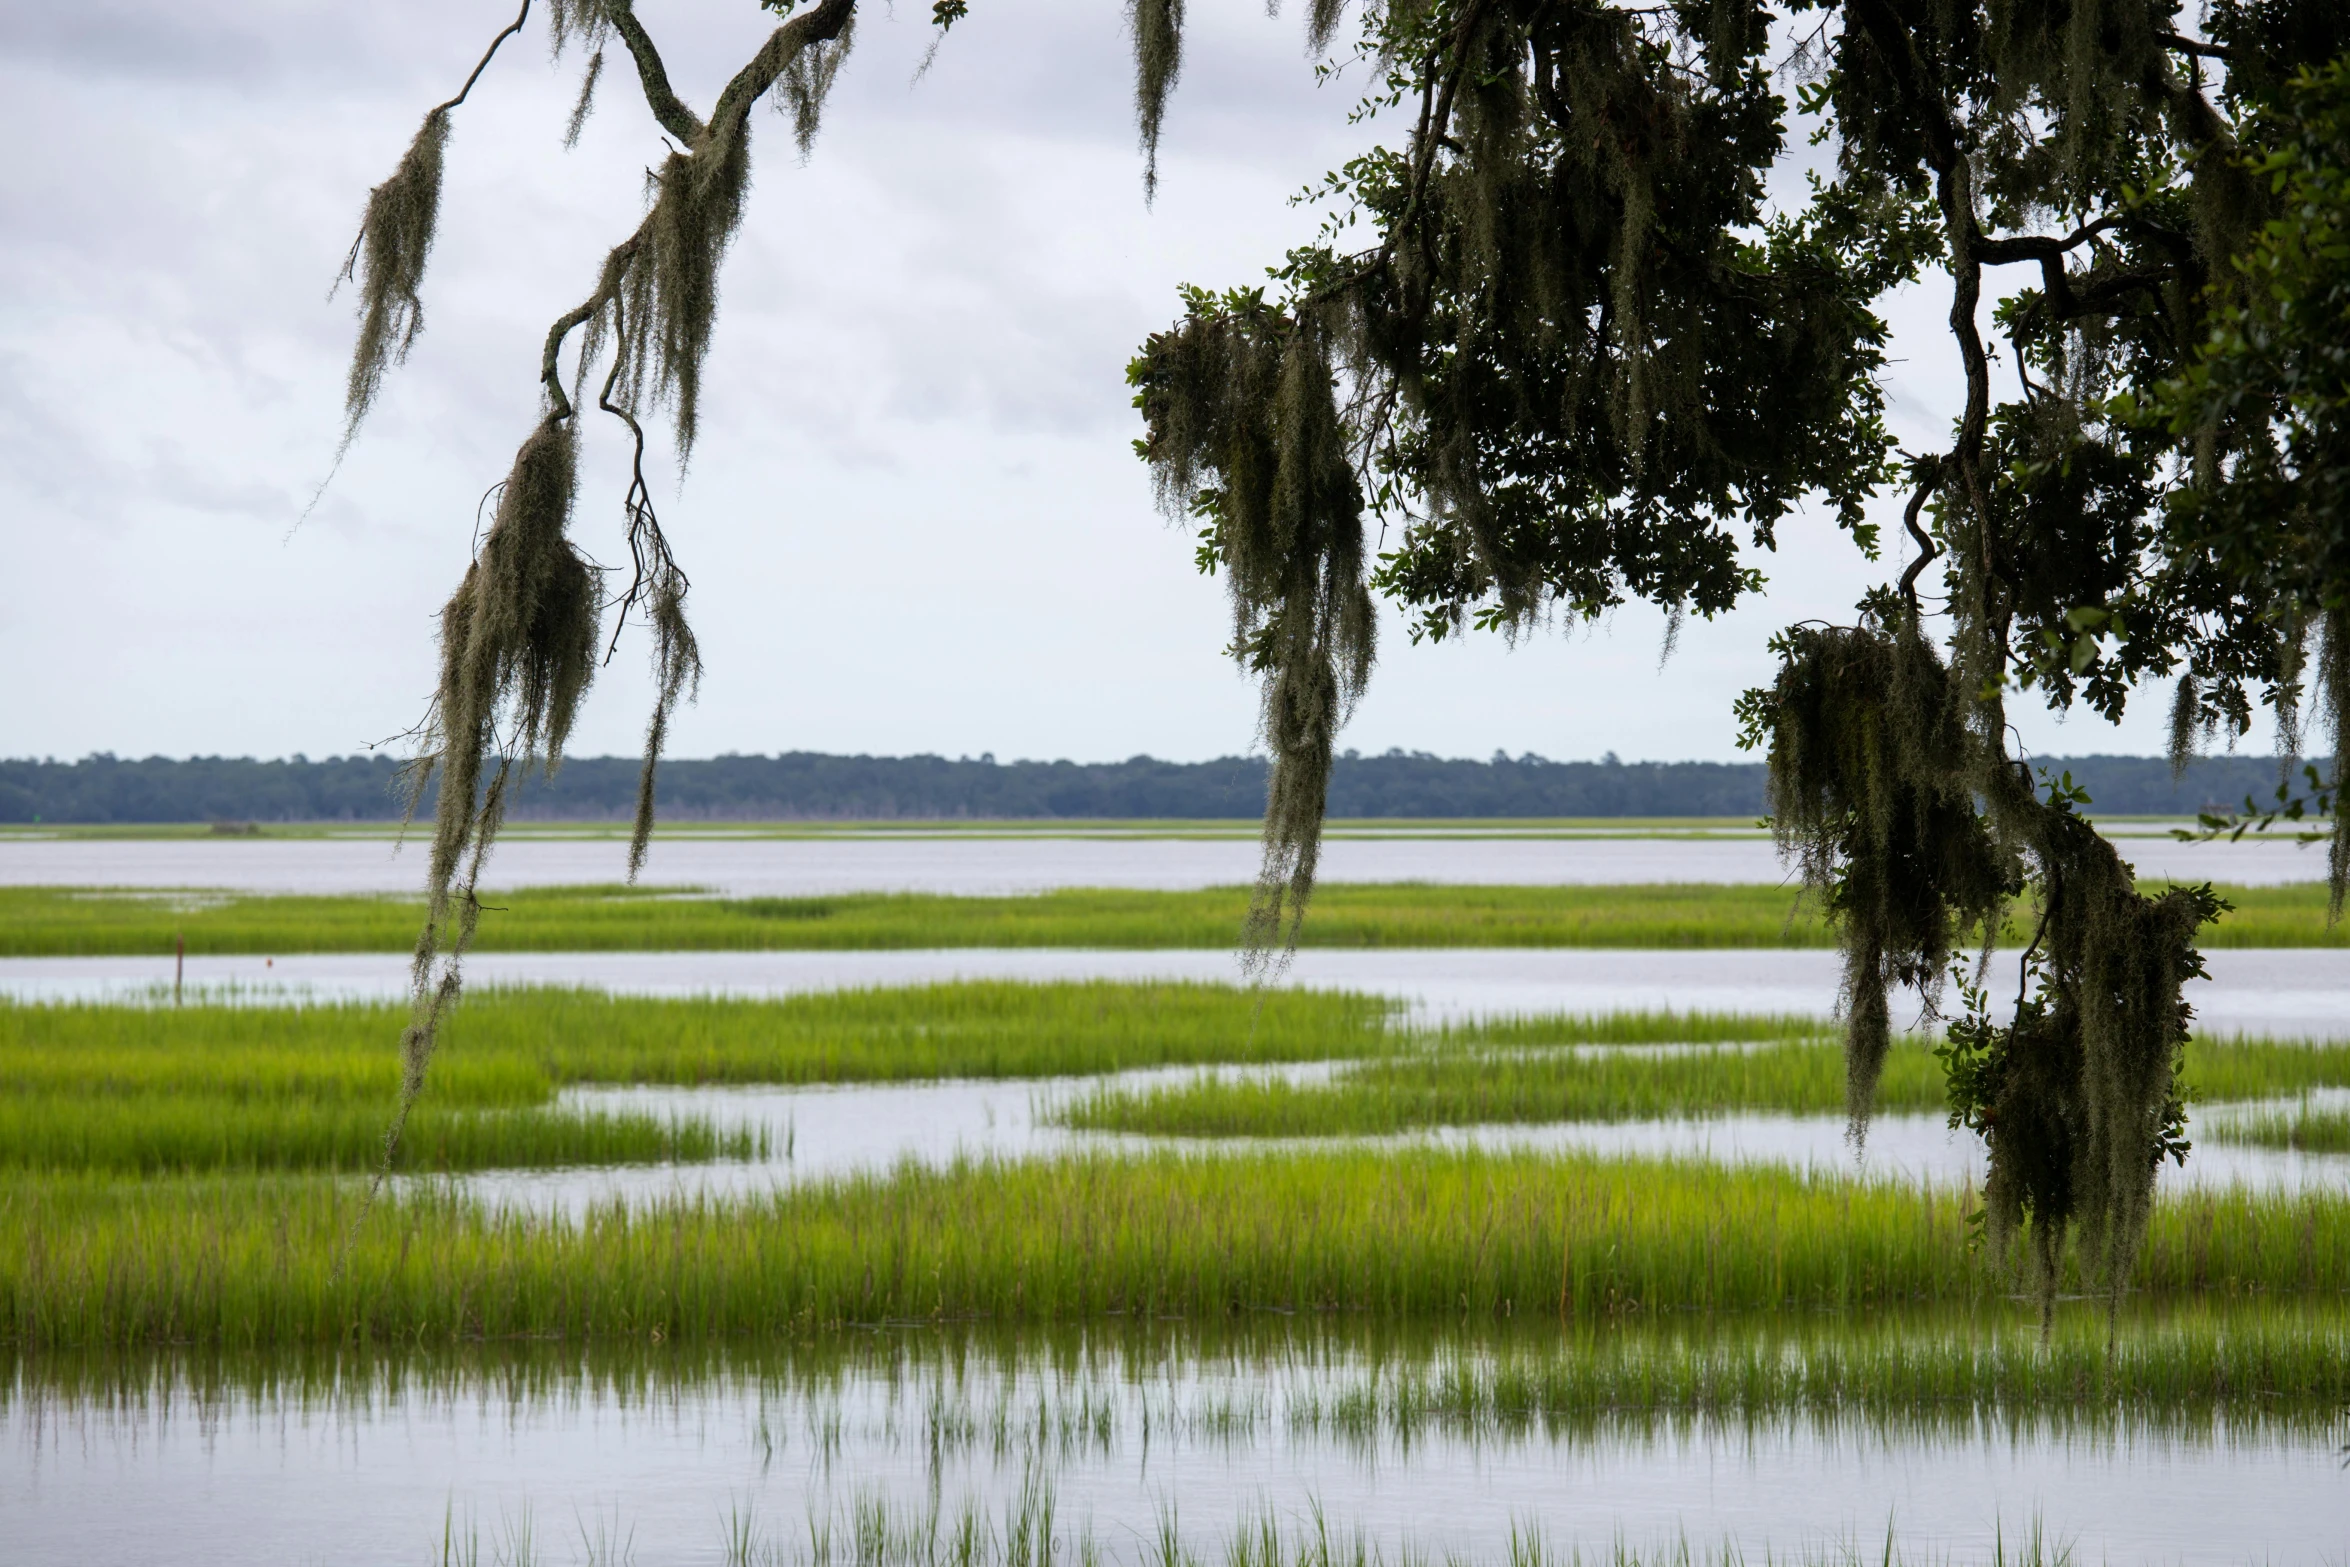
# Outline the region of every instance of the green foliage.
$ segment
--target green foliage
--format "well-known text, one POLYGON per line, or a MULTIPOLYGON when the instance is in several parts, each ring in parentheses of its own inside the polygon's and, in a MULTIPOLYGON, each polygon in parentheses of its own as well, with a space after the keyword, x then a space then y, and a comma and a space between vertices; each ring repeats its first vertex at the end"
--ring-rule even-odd
MULTIPOLYGON (((1751 0, 1626 9, 1569 0, 1370 5, 1359 55, 1381 72, 1360 113, 1411 112, 1403 144, 1371 150, 1323 184, 1334 209, 1320 242, 1288 256, 1270 312, 1326 323, 1346 374, 1345 429, 1368 494, 1405 529, 1372 582, 1437 635, 1469 622, 1517 633, 1555 610, 1590 617, 1630 595, 1714 615, 1760 585, 1728 523, 1766 547, 1787 507, 1816 493, 1870 547, 1863 508, 1900 479, 1913 562, 1852 628, 1797 628, 1779 639, 1780 680, 1741 705, 1748 741, 1771 743, 1775 821, 1845 944, 1851 1114, 1862 1129, 1888 1036, 1886 987, 1906 983, 1933 1002, 1962 927, 1997 932, 2004 901, 2035 885, 2046 996, 1999 1055, 2010 1111, 1993 1137, 1995 1208, 2057 1245, 2074 1224, 2110 1279, 2132 1243, 2185 1029, 2177 986, 2196 972, 2195 929, 2219 911, 2207 889, 2141 897, 2127 866, 2079 822, 2075 787, 2041 797, 2008 749, 2007 692, 2119 715, 2139 682, 2170 676, 2176 753, 2273 705, 2292 748, 2305 638, 2345 601, 2330 541, 2343 508, 2318 467, 2344 321, 2327 283, 2346 204, 2345 78, 2315 73, 2350 44, 2343 8, 2305 0, 2226 0, 2194 39, 2173 0, 1857 0, 1839 7, 1751 0), (1884 426, 1883 297, 1933 269, 1950 282, 1950 358, 1967 391, 1946 450, 1896 454, 1884 426), (1774 38, 1834 169, 1774 210, 1764 192, 1786 161, 1786 111, 1767 52, 1774 38), (1948 591, 1948 654, 1927 645, 1921 574, 1938 562, 1948 591), (2194 522, 2218 476, 2244 496, 2235 533, 2194 522), (2002 333, 2019 396, 1996 398, 1983 307, 2002 333), (2189 414, 2148 418, 2193 367, 2189 414)), ((2350 637, 2327 636, 2318 655, 2320 705, 2331 720, 2345 704, 2329 671, 2350 666, 2350 637)), ((1161 490, 1190 496, 1145 399, 1161 490)), ((1194 289, 1181 333, 1218 306, 1194 289)), ((2350 872, 2349 834, 2336 851, 2336 900, 2350 872)))
MULTIPOLYGON (((164 1010, 133 1007, 0 1005, 0 1165, 33 1170, 155 1172, 219 1169, 372 1170, 385 1159, 383 1106, 400 1091, 401 1063, 381 1048, 396 1011, 384 1006, 252 1010, 211 1006, 164 1010)), ((566 1072, 514 1017, 503 1029, 460 1030, 455 1059, 444 1061, 392 1155, 394 1168, 442 1170, 748 1157, 765 1149, 758 1133, 717 1133, 705 1119, 577 1109, 556 1103, 558 1086, 587 1076, 566 1072)), ((574 1018, 550 1009, 536 1016, 550 1032, 576 1025, 574 1018)))
MULTIPOLYGON (((1382 1053, 1395 1047, 1392 1001, 1348 993, 1287 990, 1260 996, 1235 986, 1179 983, 973 981, 900 988, 816 992, 777 1000, 647 999, 550 988, 484 991, 450 1022, 448 1059, 435 1077, 433 1102, 476 1108, 542 1104, 560 1087, 598 1084, 769 1084, 1054 1076, 1203 1063, 1331 1060, 1382 1053)), ((215 1005, 151 1008, 96 1004, 0 1005, 0 1089, 43 1094, 90 1091, 166 1098, 182 1094, 343 1103, 380 1102, 398 1069, 379 1047, 394 1006, 355 1003, 288 1008, 215 1005)))
MULTIPOLYGON (((2287 700, 2298 697, 2301 649, 2308 627, 2317 629, 2316 694, 2336 751, 2324 777, 2311 777, 2309 797, 2335 818, 2330 870, 2336 914, 2350 880, 2350 839, 2331 795, 2345 774, 2343 712, 2350 699, 2350 641, 2341 628, 2350 609, 2350 97, 2350 59, 2302 71, 2279 83, 2257 126, 2267 150, 2251 166, 2267 185, 2274 214, 2235 261, 2225 308, 2216 313, 2198 351, 2149 403, 2148 417, 2194 445, 2193 482, 2178 490, 2168 515, 2176 552, 2207 557, 2256 599, 2286 650, 2287 700)), ((2350 26, 2335 18, 2335 47, 2350 49, 2350 26)))

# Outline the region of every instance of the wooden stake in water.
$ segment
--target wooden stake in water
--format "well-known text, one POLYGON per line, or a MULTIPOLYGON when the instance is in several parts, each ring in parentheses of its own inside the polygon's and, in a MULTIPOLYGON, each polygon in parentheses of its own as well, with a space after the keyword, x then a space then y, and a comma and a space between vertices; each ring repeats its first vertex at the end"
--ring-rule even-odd
POLYGON ((175 933, 175 957, 174 1002, 175 1009, 180 1005, 184 967, 185 949, 184 932, 175 933))

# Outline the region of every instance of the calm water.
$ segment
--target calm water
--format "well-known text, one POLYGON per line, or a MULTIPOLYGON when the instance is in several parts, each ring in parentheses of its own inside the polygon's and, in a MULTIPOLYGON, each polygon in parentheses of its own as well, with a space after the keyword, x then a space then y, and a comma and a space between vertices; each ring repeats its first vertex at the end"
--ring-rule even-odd
MULTIPOLYGON (((1836 1002, 1840 959, 1828 950, 1624 951, 1557 949, 1301 950, 1287 982, 1395 996, 1431 1020, 1496 1013, 1695 1009, 1828 1015, 1836 1002)), ((467 961, 470 984, 489 985, 578 985, 625 994, 779 996, 814 990, 980 978, 1240 981, 1238 958, 1230 950, 1115 952, 1056 949, 956 949, 882 952, 683 952, 478 954, 467 961)), ((2217 1032, 2306 1037, 2350 1037, 2350 949, 2237 949, 2206 954, 2212 978, 2187 989, 2202 1027, 2217 1032)), ((259 1004, 403 996, 407 961, 398 953, 189 958, 185 978, 195 993, 259 1004)), ((173 960, 163 957, 0 959, 0 995, 29 999, 168 998, 173 960)), ((2012 954, 1994 993, 2013 998, 2012 954)))
MULTIPOLYGON (((997 1519, 1025 1487, 1050 1491, 1065 1538, 1090 1538, 1110 1561, 1139 1563, 1165 1509, 1211 1554, 1236 1525, 1269 1514, 1296 1531, 1320 1514, 1381 1544, 1503 1561, 1513 1526, 1589 1550, 1735 1540, 1745 1553, 1880 1545, 1890 1523, 1908 1550, 1975 1560, 2041 1522, 2087 1561, 2350 1561, 2350 1482, 2336 1456, 2350 1429, 2308 1410, 2152 1424, 2097 1411, 2013 1419, 1969 1409, 1725 1420, 1619 1411, 1566 1429, 1342 1428, 1313 1415, 1378 1370, 1375 1351, 1349 1342, 1251 1348, 1018 1339, 969 1355, 919 1330, 732 1365, 644 1358, 619 1368, 543 1346, 420 1368, 385 1361, 223 1368, 191 1359, 86 1368, 28 1359, 0 1369, 0 1563, 429 1561, 450 1518, 489 1560, 515 1560, 526 1527, 543 1562, 586 1560, 585 1535, 630 1536, 638 1563, 718 1563, 729 1516, 785 1552, 805 1550, 811 1523, 879 1505, 902 1520, 970 1505, 997 1519)), ((573 1095, 768 1126, 776 1155, 760 1165, 476 1176, 485 1198, 546 1208, 617 1194, 748 1190, 893 1163, 1125 1144, 1064 1134, 1044 1119, 1077 1081, 734 1090, 600 1090, 573 1095)), ((1448 952, 1300 953, 1291 982, 1393 994, 1427 1015, 1667 1006, 1824 1013, 1834 1001, 1836 957, 1831 953, 1448 952)), ((1247 880, 1255 849, 1238 840, 666 840, 655 852, 658 878, 762 895, 889 887, 989 893, 1066 885, 1195 886, 1247 880)), ((476 984, 565 983, 643 994, 771 994, 960 977, 1235 979, 1231 953, 961 952, 491 955, 473 961, 476 984)), ((0 844, 0 882, 302 890, 407 890, 416 858, 360 841, 0 844)), ((1767 881, 1780 874, 1767 844, 1752 840, 1427 840, 1338 841, 1333 877, 1474 882, 1767 881)), ((1850 1170, 1856 1161, 1833 1118, 1735 1117, 1709 1121, 1446 1131, 1436 1141, 1656 1152, 1850 1170)), ((2215 1029, 2350 1035, 2350 952, 2218 953, 2195 1005, 2215 1029)), ((258 1003, 401 993, 401 958, 354 955, 190 961, 191 984, 258 1003)), ((153 995, 166 962, 94 959, 0 961, 0 995, 153 995)), ((1920 1181, 1966 1179, 1978 1154, 1933 1117, 1883 1117, 1860 1168, 1920 1181)), ((2284 845, 2189 849, 2131 843, 2142 868, 2244 882, 2311 879, 2318 862, 2284 845)), ((617 880, 617 843, 512 841, 497 862, 504 883, 617 880)), ((2341 1185, 2350 1161, 2203 1146, 2185 1179, 2341 1185)), ((1464 1339, 1413 1353, 1458 1358, 1489 1346, 1464 1339)))
MULTIPOLYGON (((807 1180, 887 1170, 907 1160, 937 1166, 967 1160, 1183 1147, 1202 1153, 1277 1146, 1271 1140, 1173 1140, 1069 1131, 1054 1123, 1055 1108, 1104 1084, 1133 1088, 1189 1080, 1197 1069, 1179 1067, 1081 1078, 771 1088, 601 1088, 565 1090, 568 1105, 704 1117, 722 1129, 755 1128, 769 1133, 770 1157, 752 1162, 493 1172, 459 1178, 461 1189, 502 1205, 574 1212, 615 1197, 638 1201, 676 1196, 756 1194, 807 1180)), ((1888 1114, 1875 1118, 1863 1149, 1850 1146, 1843 1117, 1739 1114, 1645 1121, 1445 1128, 1357 1142, 1691 1158, 1945 1184, 1978 1181, 1985 1171, 1979 1138, 1950 1128, 1942 1115, 1888 1114)), ((2164 1168, 2162 1188, 2245 1185, 2276 1192, 2350 1188, 2350 1156, 2226 1145, 2202 1137, 2200 1113, 2189 1122, 2196 1149, 2185 1168, 2164 1168)), ((1321 1078, 1332 1065, 1211 1070, 1213 1075, 1321 1078)), ((2350 1092, 2322 1091, 2311 1102, 2336 1107, 2350 1103, 2350 1092)), ((2237 1114, 2237 1107, 2213 1107, 2213 1115, 2237 1114)), ((1331 1146, 1330 1142, 1301 1140, 1293 1146, 1331 1146)))
MULTIPOLYGON (((858 891, 1006 894, 1075 886, 1181 889, 1247 883, 1257 871, 1257 846, 1246 839, 1019 836, 757 838, 665 837, 654 842, 647 881, 701 886, 740 896, 816 895, 858 891)), ((1512 839, 1440 834, 1413 838, 1334 838, 1325 849, 1322 874, 1328 881, 1421 881, 1470 884, 1775 883, 1786 877, 1774 847, 1762 836, 1603 838, 1555 835, 1512 839)), ((262 892, 408 892, 422 884, 422 841, 401 849, 385 838, 125 841, 0 838, 0 884, 218 888, 262 892)), ((2132 837, 2122 847, 2143 874, 2256 885, 2323 879, 2324 850, 2266 841, 2185 845, 2166 839, 2132 837)), ((612 838, 554 840, 508 837, 496 850, 484 883, 497 886, 609 883, 625 880, 625 842, 612 838)))
MULTIPOLYGON (((1873 1558, 1891 1525, 1907 1551, 1979 1560, 2039 1522, 2088 1562, 2341 1562, 2350 1548, 2350 1484, 2334 1452, 2345 1433, 2322 1410, 2145 1423, 2094 1410, 2010 1417, 1976 1409, 1721 1418, 1619 1411, 1526 1426, 1333 1421, 1346 1395, 1488 1355, 1486 1337, 1442 1337, 1373 1349, 1308 1326, 1290 1346, 1265 1335, 1238 1350, 1206 1341, 996 1340, 976 1348, 938 1330, 911 1329, 741 1365, 648 1353, 614 1365, 525 1350, 445 1364, 355 1361, 308 1369, 166 1362, 56 1366, 21 1362, 0 1386, 0 1553, 15 1563, 429 1561, 450 1517, 490 1561, 527 1524, 545 1561, 583 1560, 582 1531, 633 1535, 637 1562, 718 1563, 730 1515, 785 1552, 805 1551, 813 1518, 847 1532, 854 1507, 879 1505, 903 1520, 972 1508, 996 1522, 1025 1488, 1050 1493, 1062 1539, 1092 1538, 1111 1562, 1141 1562, 1166 1510, 1203 1546, 1268 1513, 1290 1534, 1324 1516, 1342 1540, 1358 1528, 1393 1557, 1400 1545, 1502 1563, 1514 1526, 1603 1555, 1612 1544, 1738 1543, 1747 1556, 1847 1545, 1873 1558)), ((1630 1327, 1605 1345, 1552 1330, 1508 1343, 1513 1358, 1622 1352, 1630 1327)), ((1715 1333, 1785 1335, 1787 1323, 1731 1324, 1715 1333)))

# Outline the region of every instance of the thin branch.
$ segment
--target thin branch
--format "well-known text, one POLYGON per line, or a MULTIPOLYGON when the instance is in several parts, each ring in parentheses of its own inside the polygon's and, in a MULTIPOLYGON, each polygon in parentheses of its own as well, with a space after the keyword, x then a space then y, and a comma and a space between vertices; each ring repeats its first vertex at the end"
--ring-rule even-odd
MULTIPOLYGON (((608 665, 614 655, 631 610, 653 591, 655 579, 664 568, 676 577, 681 590, 686 584, 683 572, 675 564, 651 502, 644 466, 646 440, 642 425, 626 407, 612 400, 625 365, 625 358, 618 354, 598 394, 598 407, 624 422, 632 437, 632 480, 624 500, 633 570, 630 587, 621 599, 605 661, 608 665)), ((614 336, 620 335, 619 304, 615 301, 614 336)))
POLYGON ((532 0, 522 0, 522 4, 513 22, 495 37, 456 95, 438 106, 431 112, 440 113, 455 108, 464 102, 504 42, 521 31, 527 20, 532 0))

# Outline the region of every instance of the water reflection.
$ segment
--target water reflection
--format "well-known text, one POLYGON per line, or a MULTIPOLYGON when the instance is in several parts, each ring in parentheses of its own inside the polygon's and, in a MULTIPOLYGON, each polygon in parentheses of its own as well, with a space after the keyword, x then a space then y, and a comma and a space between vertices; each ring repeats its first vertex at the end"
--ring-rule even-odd
POLYGON ((572 1543, 575 1518, 634 1528, 640 1561, 719 1561, 726 1519, 754 1518, 768 1540, 804 1547, 809 1521, 882 1508, 906 1517, 1003 1512, 1026 1486, 1049 1488, 1060 1528, 1116 1561, 1143 1561, 1166 1509, 1206 1541, 1267 1511, 1291 1527, 1322 1515, 1381 1544, 1502 1561, 1514 1525, 1569 1545, 1735 1541, 1748 1554, 1883 1538, 1889 1520, 1907 1549, 1980 1556, 2040 1518, 2091 1560, 2318 1560, 2350 1544, 2338 1416, 2317 1390, 2209 1370, 2216 1345, 2251 1344, 2283 1374, 2344 1361, 2344 1326, 2331 1312, 2128 1317, 2121 1339, 2141 1361, 2107 1385, 2101 1314, 2084 1312, 2046 1353, 2015 1315, 1417 1331, 1314 1324, 1128 1327, 1010 1336, 975 1328, 913 1328, 752 1352, 482 1346, 436 1357, 20 1359, 0 1386, 1 1500, 12 1558, 100 1563, 423 1558, 451 1515, 491 1537, 527 1510, 541 1539, 572 1543), (1953 1379, 1941 1398, 1914 1397, 1918 1367, 1953 1379))

